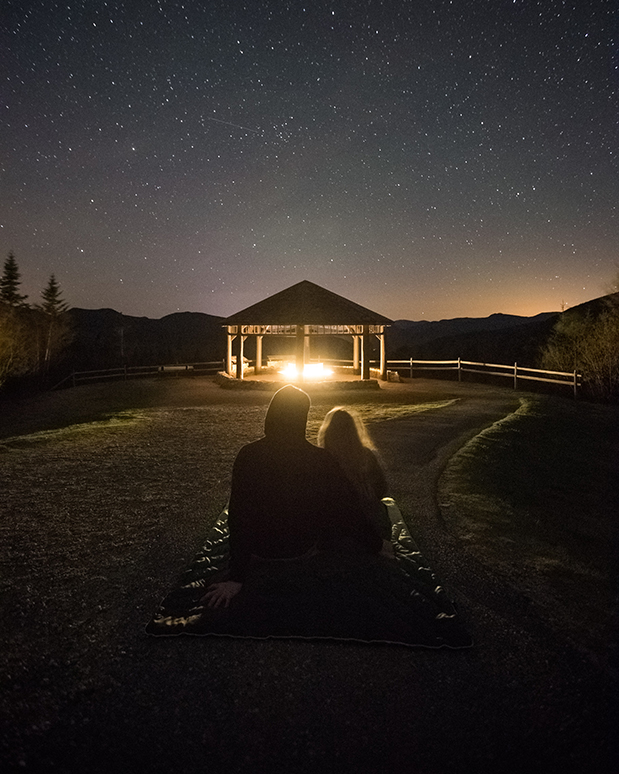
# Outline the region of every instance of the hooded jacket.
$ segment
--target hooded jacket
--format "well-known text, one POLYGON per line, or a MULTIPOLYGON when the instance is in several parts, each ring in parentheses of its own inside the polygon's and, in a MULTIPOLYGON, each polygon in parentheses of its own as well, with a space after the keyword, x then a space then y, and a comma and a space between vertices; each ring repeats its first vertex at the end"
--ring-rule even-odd
POLYGON ((289 384, 275 394, 270 404, 265 421, 265 434, 263 438, 242 448, 234 462, 228 520, 230 535, 230 579, 241 582, 245 580, 253 555, 266 559, 288 559, 301 556, 313 549, 343 538, 351 538, 364 550, 370 553, 379 553, 383 542, 363 516, 358 497, 333 458, 328 452, 309 443, 305 437, 307 417, 310 405, 309 395, 289 384))

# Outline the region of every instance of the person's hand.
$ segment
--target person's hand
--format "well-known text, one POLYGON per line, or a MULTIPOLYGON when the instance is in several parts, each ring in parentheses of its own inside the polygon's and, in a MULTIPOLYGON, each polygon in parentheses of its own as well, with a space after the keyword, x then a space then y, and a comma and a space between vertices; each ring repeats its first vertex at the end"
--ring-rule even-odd
POLYGON ((222 607, 227 608, 231 600, 241 591, 242 583, 230 580, 217 583, 213 583, 199 601, 210 608, 215 608, 222 607))
POLYGON ((389 558, 393 559, 395 556, 393 544, 389 541, 383 540, 382 548, 379 555, 389 558))

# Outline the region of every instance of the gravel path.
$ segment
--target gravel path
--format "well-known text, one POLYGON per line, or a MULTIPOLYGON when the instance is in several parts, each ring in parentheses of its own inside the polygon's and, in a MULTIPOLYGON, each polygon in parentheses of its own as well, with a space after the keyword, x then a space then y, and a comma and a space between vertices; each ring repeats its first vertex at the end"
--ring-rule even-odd
MULTIPOLYGON (((269 394, 228 392, 199 379, 87 387, 5 407, 0 437, 5 439, 0 468, 2 499, 0 578, 3 600, 1 647, 3 746, 0 762, 26 771, 221 772, 536 772, 611 772, 608 708, 614 685, 543 620, 509 581, 469 556, 444 527, 436 500, 436 482, 449 457, 471 437, 518 406, 512 391, 420 380, 408 385, 385 385, 377 394, 344 393, 336 402, 361 406, 388 468, 395 497, 423 551, 459 603, 477 643, 469 652, 432 652, 353 644, 145 637, 142 626, 190 560, 226 499, 232 459, 242 444, 259 436, 269 394), (456 401, 422 413, 415 409, 426 401, 456 401)), ((334 402, 334 395, 313 396, 312 429, 334 402)))

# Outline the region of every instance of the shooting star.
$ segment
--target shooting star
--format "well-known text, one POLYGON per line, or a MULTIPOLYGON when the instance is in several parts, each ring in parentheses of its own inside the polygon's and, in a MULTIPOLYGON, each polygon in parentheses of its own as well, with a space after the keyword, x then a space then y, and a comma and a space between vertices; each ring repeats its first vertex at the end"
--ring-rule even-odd
POLYGON ((261 131, 256 130, 231 122, 212 117, 208 116, 205 116, 206 120, 212 121, 227 125, 257 134, 262 134, 261 131))

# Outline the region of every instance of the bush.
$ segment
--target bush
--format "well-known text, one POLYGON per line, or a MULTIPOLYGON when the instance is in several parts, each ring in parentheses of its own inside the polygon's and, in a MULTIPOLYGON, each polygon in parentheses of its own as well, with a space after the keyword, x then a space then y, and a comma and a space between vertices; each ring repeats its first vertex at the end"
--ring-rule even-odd
POLYGON ((619 292, 604 298, 598 309, 584 312, 577 310, 564 312, 556 324, 551 335, 542 351, 540 367, 560 371, 581 371, 584 383, 593 397, 603 400, 619 399, 619 292))

